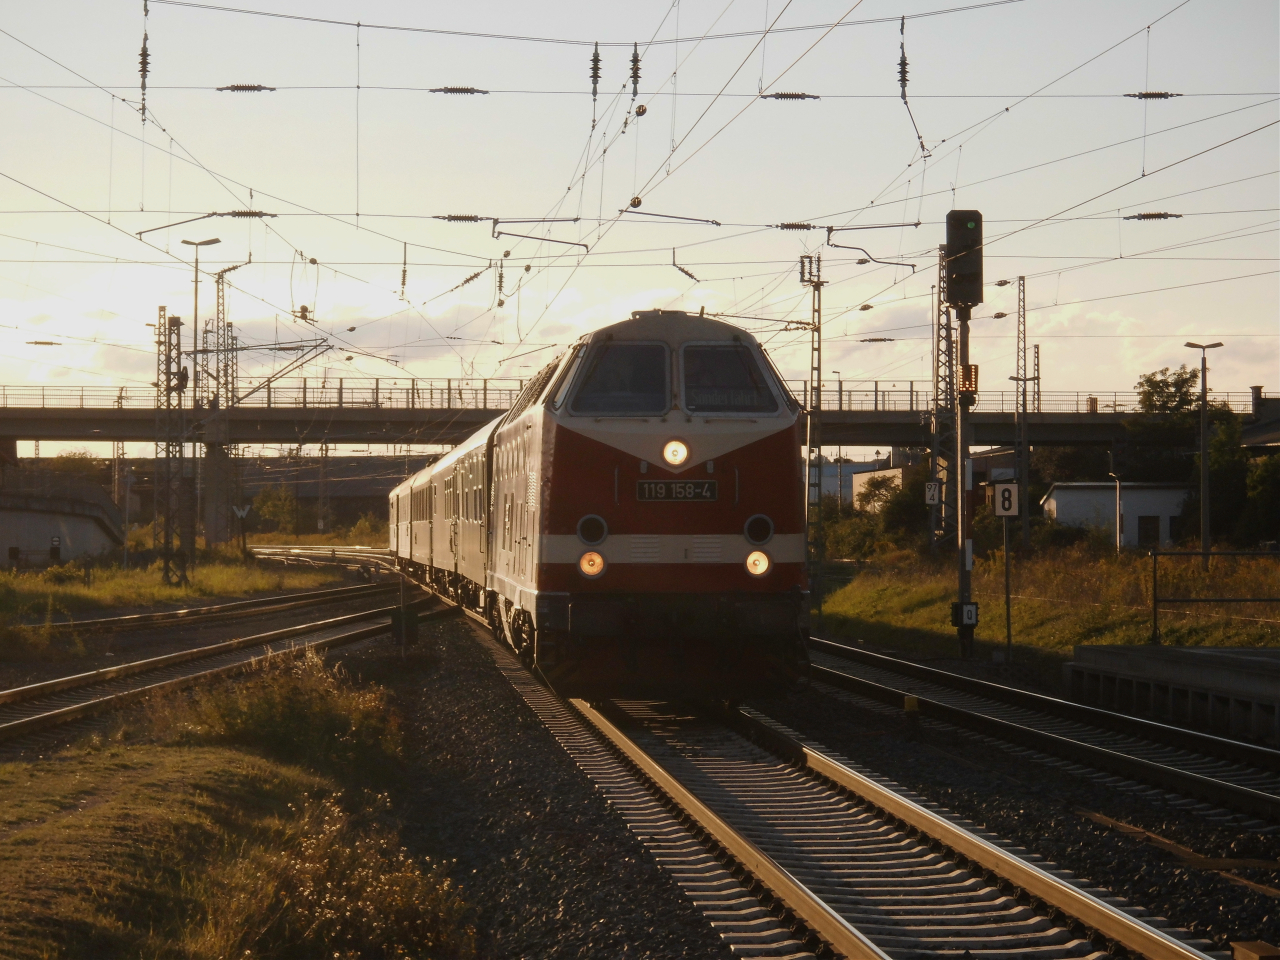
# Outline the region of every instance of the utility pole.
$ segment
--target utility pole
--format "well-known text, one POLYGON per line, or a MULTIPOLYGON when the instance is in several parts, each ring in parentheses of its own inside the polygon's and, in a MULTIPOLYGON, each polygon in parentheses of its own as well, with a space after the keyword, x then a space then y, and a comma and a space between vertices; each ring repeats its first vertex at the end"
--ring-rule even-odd
POLYGON ((821 501, 821 322, 822 300, 821 256, 805 255, 800 258, 800 282, 812 288, 810 328, 811 337, 811 366, 807 403, 806 469, 807 473, 806 509, 806 531, 811 591, 815 600, 819 626, 822 619, 822 565, 824 558, 821 501))
POLYGON ((969 456, 966 425, 968 411, 975 404, 978 387, 978 367, 969 362, 969 326, 973 306, 983 301, 982 214, 975 210, 952 210, 947 214, 946 299, 956 310, 958 333, 957 403, 955 413, 957 461, 960 469, 956 482, 958 566, 958 600, 953 606, 953 625, 957 627, 961 657, 971 659, 979 610, 971 594, 972 546, 972 513, 969 497, 972 480, 972 466, 969 456))
MULTIPOLYGON (((191 566, 195 565, 197 555, 196 541, 199 518, 199 475, 186 476, 184 463, 184 473, 180 481, 182 493, 180 497, 181 537, 184 555, 191 566)), ((198 306, 199 284, 199 252, 201 247, 220 243, 220 238, 212 238, 200 241, 181 240, 181 244, 194 247, 194 277, 192 327, 191 374, 192 419, 190 425, 193 431, 197 422, 201 395, 198 337, 200 333, 198 306)), ((191 438, 193 466, 198 467, 198 451, 194 434, 191 438)))
POLYGON ((931 454, 931 474, 937 490, 936 502, 930 503, 931 548, 936 552, 939 546, 955 534, 957 466, 955 419, 955 350, 951 317, 947 304, 947 248, 942 244, 939 248, 937 297, 934 304, 932 445, 931 454))
POLYGON ((184 464, 185 421, 181 396, 187 385, 186 371, 181 366, 181 319, 177 316, 168 316, 166 306, 158 309, 157 337, 155 458, 154 463, 154 498, 155 520, 152 535, 161 557, 163 579, 166 584, 186 583, 186 567, 175 562, 174 539, 180 511, 179 506, 184 464))
POLYGON ((1224 343, 1220 342, 1204 345, 1187 341, 1184 346, 1201 350, 1200 388, 1200 413, 1201 535, 1202 569, 1208 572, 1212 545, 1209 502, 1208 416, 1207 393, 1207 350, 1222 347, 1224 343))
POLYGON ((1041 381, 1040 358, 1040 345, 1036 343, 1033 347, 1033 381, 1034 385, 1033 396, 1033 405, 1035 412, 1041 413, 1041 381))
POLYGON ((1024 556, 1030 551, 1029 489, 1030 459, 1029 444, 1026 321, 1026 303, 1025 276, 1018 276, 1017 325, 1018 329, 1017 376, 1024 379, 1018 385, 1018 410, 1020 421, 1018 436, 1019 457, 1018 468, 1021 523, 1021 543, 1024 556))

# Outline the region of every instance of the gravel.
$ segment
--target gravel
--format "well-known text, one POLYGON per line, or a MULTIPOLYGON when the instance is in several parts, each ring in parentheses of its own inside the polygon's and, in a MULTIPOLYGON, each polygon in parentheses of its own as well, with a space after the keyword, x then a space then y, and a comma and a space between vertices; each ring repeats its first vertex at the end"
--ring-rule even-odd
MULTIPOLYGON (((1077 810, 1088 810, 1144 829, 1208 857, 1280 860, 1280 834, 1261 835, 1238 825, 1216 823, 1190 812, 1182 812, 1093 780, 1022 758, 959 733, 923 726, 914 731, 902 714, 889 715, 842 701, 805 684, 789 696, 760 701, 755 705, 761 712, 1041 856, 1185 929, 1225 950, 1229 941, 1261 940, 1280 944, 1280 899, 1230 881, 1211 869, 1191 869, 1174 854, 1083 817, 1077 810)), ((1231 869, 1258 884, 1280 889, 1280 870, 1231 869)))
POLYGON ((412 852, 445 863, 474 911, 480 956, 510 958, 731 958, 730 950, 602 797, 501 675, 465 620, 449 620, 420 626, 420 641, 405 661, 387 644, 342 658, 351 674, 386 684, 395 692, 406 735, 408 775, 395 800, 405 844, 412 852))

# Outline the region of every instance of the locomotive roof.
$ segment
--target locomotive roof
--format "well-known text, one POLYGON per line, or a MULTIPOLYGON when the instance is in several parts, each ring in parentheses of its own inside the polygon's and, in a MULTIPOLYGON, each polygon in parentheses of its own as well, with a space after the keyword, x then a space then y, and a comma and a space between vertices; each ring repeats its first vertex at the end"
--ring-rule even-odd
POLYGON ((735 339, 750 343, 756 343, 754 336, 741 328, 717 319, 681 311, 654 310, 650 311, 634 311, 629 319, 603 327, 588 335, 588 342, 599 342, 606 339, 625 340, 662 340, 672 342, 689 341, 731 341, 735 339))

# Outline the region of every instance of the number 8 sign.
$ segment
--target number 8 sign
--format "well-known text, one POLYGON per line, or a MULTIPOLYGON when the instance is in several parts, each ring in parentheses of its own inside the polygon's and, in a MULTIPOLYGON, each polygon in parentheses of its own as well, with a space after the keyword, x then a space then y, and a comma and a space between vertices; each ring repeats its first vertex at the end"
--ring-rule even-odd
POLYGON ((996 516, 1018 516, 1019 508, 1018 483, 1001 483, 994 485, 994 512, 996 516))

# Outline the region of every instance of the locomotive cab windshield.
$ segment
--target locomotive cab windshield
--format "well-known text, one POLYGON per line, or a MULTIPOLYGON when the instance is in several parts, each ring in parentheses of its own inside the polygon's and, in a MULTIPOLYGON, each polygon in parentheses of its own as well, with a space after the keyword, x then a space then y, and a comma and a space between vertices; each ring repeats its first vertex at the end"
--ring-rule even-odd
POLYGON ((684 408, 691 413, 775 414, 779 408, 778 399, 757 359, 744 343, 687 343, 682 350, 684 408))
POLYGON ((572 414, 592 416, 661 416, 669 409, 669 353, 666 343, 607 341, 593 345, 587 357, 584 371, 579 378, 579 385, 570 406, 572 414))

